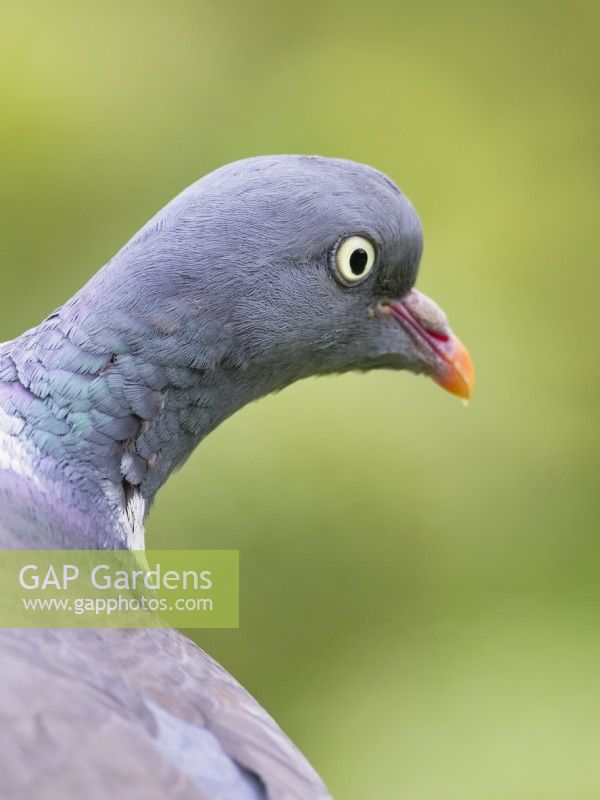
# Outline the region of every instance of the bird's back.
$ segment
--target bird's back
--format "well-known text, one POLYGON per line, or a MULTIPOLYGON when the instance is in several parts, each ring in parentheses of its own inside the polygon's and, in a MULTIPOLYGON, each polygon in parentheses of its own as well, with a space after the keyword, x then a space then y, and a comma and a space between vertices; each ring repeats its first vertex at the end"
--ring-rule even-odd
POLYGON ((6 800, 81 800, 104 800, 108 797, 148 800, 324 800, 330 796, 314 770, 256 701, 221 667, 178 632, 171 630, 3 630, 0 635, 0 797, 6 800))

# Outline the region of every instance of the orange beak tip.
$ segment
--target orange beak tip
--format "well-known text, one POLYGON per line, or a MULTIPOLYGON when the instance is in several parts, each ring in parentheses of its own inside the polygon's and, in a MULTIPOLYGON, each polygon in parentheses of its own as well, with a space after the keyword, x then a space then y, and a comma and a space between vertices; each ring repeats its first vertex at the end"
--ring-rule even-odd
POLYGON ((446 390, 462 399, 464 405, 468 405, 469 398, 473 395, 475 380, 475 372, 472 359, 468 351, 459 339, 455 336, 450 353, 445 356, 443 368, 432 377, 446 390))

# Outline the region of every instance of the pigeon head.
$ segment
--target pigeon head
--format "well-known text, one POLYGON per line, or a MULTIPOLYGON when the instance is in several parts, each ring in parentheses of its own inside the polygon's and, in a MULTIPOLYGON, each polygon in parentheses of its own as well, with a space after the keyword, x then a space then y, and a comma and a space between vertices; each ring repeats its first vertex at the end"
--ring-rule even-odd
POLYGON ((376 368, 395 368, 427 373, 447 389, 468 398, 473 378, 471 361, 437 305, 414 289, 422 248, 421 222, 409 201, 388 177, 368 166, 343 160, 304 156, 254 157, 223 167, 192 185, 157 215, 98 276, 98 282, 113 285, 103 294, 126 320, 136 315, 163 328, 184 331, 177 347, 176 362, 203 365, 209 351, 223 365, 244 370, 253 380, 255 393, 261 394, 308 375, 376 368))
POLYGON ((158 488, 209 431, 244 404, 306 376, 378 368, 403 369, 427 374, 451 392, 468 398, 474 380, 471 360, 438 305, 414 288, 422 249, 422 227, 410 202, 389 178, 372 168, 348 161, 306 156, 281 156, 246 159, 219 169, 188 187, 143 227, 136 236, 69 301, 36 328, 0 348, 0 400, 6 413, 18 419, 31 453, 54 475, 63 474, 92 496, 97 490, 121 520, 123 507, 139 511, 127 513, 121 538, 131 543, 131 529, 137 528, 158 488))

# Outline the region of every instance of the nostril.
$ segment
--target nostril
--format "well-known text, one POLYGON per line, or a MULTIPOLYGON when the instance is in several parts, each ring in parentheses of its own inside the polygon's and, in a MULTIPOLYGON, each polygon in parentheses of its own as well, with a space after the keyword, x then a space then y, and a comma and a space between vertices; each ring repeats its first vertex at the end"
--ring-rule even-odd
POLYGON ((432 335, 438 337, 442 340, 447 340, 448 336, 448 324, 446 315, 437 303, 414 287, 406 296, 403 300, 404 304, 427 332, 432 335))

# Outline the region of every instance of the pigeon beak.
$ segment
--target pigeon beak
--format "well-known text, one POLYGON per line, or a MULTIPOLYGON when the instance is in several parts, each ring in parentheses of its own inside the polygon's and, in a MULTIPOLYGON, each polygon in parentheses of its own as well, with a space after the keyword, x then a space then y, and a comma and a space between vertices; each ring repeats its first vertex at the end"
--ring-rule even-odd
POLYGON ((474 384, 474 367, 470 354, 462 343, 449 327, 446 316, 439 306, 427 296, 413 288, 401 299, 386 302, 389 312, 412 338, 424 363, 424 371, 446 390, 465 399, 472 395, 474 384))

